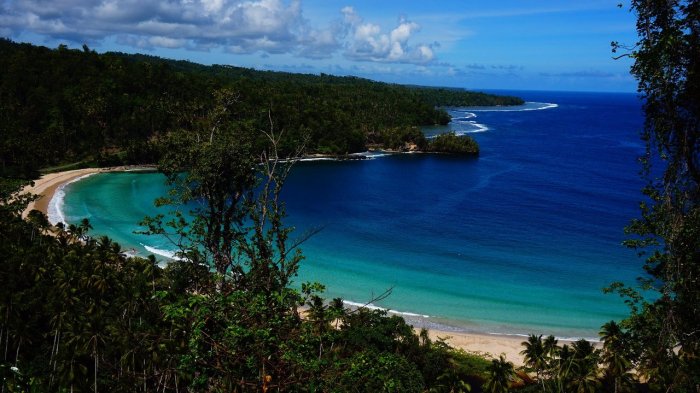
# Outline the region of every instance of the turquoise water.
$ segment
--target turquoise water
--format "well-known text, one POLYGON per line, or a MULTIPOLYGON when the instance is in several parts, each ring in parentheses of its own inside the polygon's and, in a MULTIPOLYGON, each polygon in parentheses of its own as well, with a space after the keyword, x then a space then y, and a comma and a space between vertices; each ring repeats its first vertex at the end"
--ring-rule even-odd
MULTIPOLYGON (((516 92, 532 103, 517 109, 451 108, 453 123, 449 128, 474 136, 482 147, 479 159, 422 154, 392 155, 361 161, 324 161, 299 163, 292 172, 283 195, 289 215, 286 222, 296 228, 298 234, 317 227, 324 228, 302 246, 306 259, 297 282, 318 281, 327 286, 327 297, 341 297, 349 302, 364 303, 391 287, 393 294, 375 305, 403 312, 414 324, 450 329, 515 334, 541 333, 567 337, 596 337, 601 323, 624 316, 626 309, 617 296, 603 294, 601 289, 616 279, 631 282, 641 271, 641 262, 633 252, 622 247, 623 227, 636 215, 641 186, 636 158, 644 149, 637 136, 642 122, 639 103, 633 95, 575 93, 516 92)), ((134 234, 139 219, 157 213, 152 201, 166 192, 160 174, 112 173, 92 176, 65 187, 63 214, 69 223, 88 216, 97 234, 106 234, 142 255, 154 252, 166 255, 175 249, 167 240, 134 234)), ((439 127, 425 130, 427 136, 447 130, 439 127)))

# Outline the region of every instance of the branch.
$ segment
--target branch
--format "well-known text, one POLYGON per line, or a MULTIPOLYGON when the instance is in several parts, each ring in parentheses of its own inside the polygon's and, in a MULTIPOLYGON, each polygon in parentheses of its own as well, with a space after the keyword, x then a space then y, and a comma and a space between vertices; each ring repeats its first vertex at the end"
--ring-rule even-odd
MULTIPOLYGON (((391 286, 391 287, 384 291, 384 292, 377 296, 372 298, 363 305, 356 308, 352 311, 347 313, 349 315, 357 312, 361 309, 366 309, 370 305, 374 303, 385 299, 389 297, 393 291, 394 286, 391 286)), ((383 310, 388 311, 387 309, 383 309, 383 310)))

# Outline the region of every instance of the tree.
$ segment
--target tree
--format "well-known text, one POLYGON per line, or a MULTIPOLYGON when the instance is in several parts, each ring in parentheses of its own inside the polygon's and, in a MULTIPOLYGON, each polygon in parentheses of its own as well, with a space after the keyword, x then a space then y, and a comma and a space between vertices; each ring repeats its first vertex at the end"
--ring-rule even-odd
POLYGON ((557 357, 554 359, 552 368, 553 372, 553 379, 555 391, 560 392, 564 391, 566 386, 569 384, 571 378, 572 370, 573 356, 574 354, 572 348, 567 343, 557 350, 557 357))
POLYGON ((440 134, 431 139, 427 147, 427 151, 440 153, 444 153, 464 155, 479 155, 479 147, 476 141, 471 137, 467 135, 458 136, 453 130, 452 132, 440 134))
POLYGON ((521 353, 524 357, 525 364, 532 370, 536 372, 538 381, 542 384, 543 390, 545 389, 545 382, 542 374, 547 367, 548 352, 549 348, 545 348, 542 338, 542 335, 537 335, 531 334, 528 339, 520 344, 526 348, 521 353))
POLYGON ((628 342, 628 336, 615 321, 611 321, 603 325, 599 334, 603 342, 603 350, 601 358, 602 362, 605 367, 605 374, 607 379, 612 380, 614 393, 618 393, 631 384, 632 380, 630 371, 632 367, 628 354, 629 343, 628 342))
POLYGON ((599 351, 588 341, 584 339, 576 340, 572 345, 573 351, 573 355, 571 359, 571 379, 569 384, 570 390, 582 393, 592 393, 597 392, 600 386, 598 363, 599 363, 599 351))
POLYGON ((558 344, 558 340, 552 335, 548 335, 543 341, 543 347, 545 354, 551 358, 551 357, 555 356, 559 348, 557 344, 558 344))
POLYGON ((637 32, 640 40, 631 48, 613 42, 613 51, 628 50, 620 56, 630 56, 634 61, 631 71, 638 81, 638 89, 644 101, 645 123, 642 137, 646 144, 646 154, 642 157, 643 174, 647 181, 644 193, 648 200, 641 205, 641 218, 633 221, 627 231, 636 236, 627 243, 647 256, 645 269, 648 274, 642 281, 642 289, 658 292, 644 300, 643 296, 617 283, 612 287, 629 296, 631 315, 624 323, 639 346, 639 367, 650 379, 650 385, 675 391, 695 391, 700 383, 700 252, 700 0, 649 1, 633 0, 630 5, 637 18, 637 32))
POLYGON ((346 361, 349 363, 343 365, 345 370, 333 387, 333 391, 346 392, 384 392, 388 393, 413 392, 418 393, 424 391, 424 385, 421 374, 416 369, 415 365, 409 362, 402 356, 386 352, 379 354, 368 351, 362 351, 346 361))
MULTIPOLYGON (((188 222, 186 215, 178 208, 173 212, 173 219, 167 224, 174 232, 176 246, 181 247, 181 256, 209 260, 222 279, 227 275, 241 278, 243 274, 242 266, 236 263, 234 254, 236 243, 245 233, 246 203, 257 183, 256 173, 253 169, 257 162, 252 152, 253 137, 249 125, 233 123, 236 98, 231 91, 217 92, 217 105, 200 122, 198 129, 173 133, 168 138, 164 155, 159 166, 173 188, 169 198, 162 198, 157 203, 163 205, 190 206, 193 222, 188 222)), ((162 221, 163 215, 143 221, 151 233, 168 235, 162 221)))
MULTIPOLYGON (((198 389, 247 389, 259 385, 280 388, 300 382, 294 363, 288 359, 288 348, 303 332, 297 309, 305 303, 305 297, 289 286, 302 258, 298 247, 303 239, 297 242, 289 240, 290 229, 283 226, 284 208, 279 197, 285 179, 301 148, 291 157, 278 157, 277 148, 280 139, 271 123, 269 131, 257 131, 247 122, 240 120, 236 113, 237 95, 227 89, 216 93, 215 104, 199 121, 199 126, 192 130, 182 130, 169 136, 168 149, 159 165, 173 188, 168 198, 159 199, 158 203, 174 207, 170 220, 165 223, 163 215, 146 219, 147 233, 169 235, 180 249, 178 256, 193 268, 198 265, 210 266, 217 274, 215 287, 208 286, 206 281, 197 283, 198 292, 190 292, 167 307, 166 317, 175 326, 192 326, 185 355, 180 362, 183 372, 198 376, 190 382, 198 389), (182 212, 183 207, 191 209, 188 214, 182 212)), ((312 296, 317 292, 314 286, 305 296, 312 296)))
POLYGON ((498 359, 492 359, 491 363, 488 368, 489 379, 484 387, 485 391, 489 393, 504 393, 509 391, 509 385, 515 377, 515 373, 513 363, 505 360, 504 355, 500 355, 498 359))

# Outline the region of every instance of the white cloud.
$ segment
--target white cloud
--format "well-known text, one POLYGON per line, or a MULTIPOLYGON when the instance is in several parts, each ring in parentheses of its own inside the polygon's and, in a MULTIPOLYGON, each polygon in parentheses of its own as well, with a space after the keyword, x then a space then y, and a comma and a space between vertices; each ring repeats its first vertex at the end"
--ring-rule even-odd
POLYGON ((398 25, 387 34, 382 32, 380 26, 372 23, 365 23, 352 7, 346 7, 341 10, 352 34, 346 48, 345 55, 348 59, 363 61, 427 64, 435 58, 431 45, 423 44, 412 46, 408 43, 413 34, 420 30, 420 26, 416 23, 400 18, 398 25))
POLYGON ((329 58, 340 52, 348 59, 359 61, 418 64, 429 64, 435 57, 433 44, 410 44, 411 40, 421 28, 417 23, 400 18, 395 27, 387 32, 375 23, 365 21, 351 6, 340 9, 340 18, 321 28, 316 27, 303 17, 301 0, 0 0, 0 31, 11 37, 26 32, 47 36, 54 39, 93 43, 111 37, 121 44, 143 49, 164 48, 183 48, 201 50, 220 48, 233 53, 286 53, 313 59, 329 58))
POLYGON ((154 36, 149 38, 149 42, 154 46, 168 48, 177 48, 185 46, 186 44, 185 40, 181 39, 175 39, 167 37, 158 36, 154 36))
POLYGON ((80 41, 100 40, 107 37, 128 35, 133 38, 121 42, 147 43, 153 46, 172 48, 214 43, 224 47, 239 47, 246 51, 251 51, 294 47, 297 43, 296 29, 303 23, 300 0, 285 1, 281 0, 59 0, 25 0, 4 2, 1 10, 0 28, 10 30, 15 34, 28 30, 34 33, 43 34, 53 38, 80 41), (255 42, 260 43, 260 47, 255 47, 255 42))
POLYGON ((411 22, 402 21, 399 26, 392 30, 390 37, 392 42, 396 42, 403 43, 407 42, 413 32, 418 30, 421 28, 418 24, 411 22))

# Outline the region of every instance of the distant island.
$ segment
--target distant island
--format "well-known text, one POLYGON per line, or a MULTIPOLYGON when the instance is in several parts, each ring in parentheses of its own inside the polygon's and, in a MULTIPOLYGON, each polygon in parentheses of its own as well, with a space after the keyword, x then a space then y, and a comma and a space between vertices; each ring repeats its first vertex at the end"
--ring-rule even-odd
POLYGON ((279 148, 282 155, 290 154, 303 142, 307 153, 341 157, 375 148, 400 151, 429 151, 468 154, 478 154, 478 147, 472 138, 449 136, 428 141, 418 127, 437 124, 446 125, 452 120, 443 108, 450 106, 521 105, 523 100, 516 97, 497 96, 458 89, 396 85, 358 78, 265 71, 222 65, 210 66, 137 54, 111 53, 99 54, 85 46, 79 51, 62 45, 54 49, 2 39, 0 43, 0 89, 3 135, 0 147, 0 175, 33 177, 39 168, 73 169, 82 166, 108 166, 157 162, 162 150, 159 140, 173 130, 194 128, 222 97, 222 91, 235 92, 230 106, 238 126, 267 130, 271 127, 283 136, 279 148))

